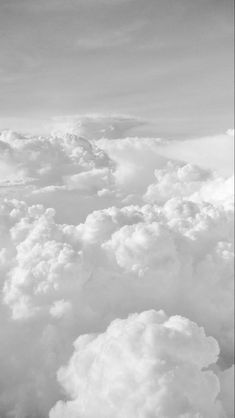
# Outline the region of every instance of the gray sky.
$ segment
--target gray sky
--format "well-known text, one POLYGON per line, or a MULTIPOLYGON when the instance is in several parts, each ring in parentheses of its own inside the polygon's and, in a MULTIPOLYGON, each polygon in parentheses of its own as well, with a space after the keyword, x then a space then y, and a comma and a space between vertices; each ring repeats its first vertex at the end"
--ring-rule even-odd
POLYGON ((79 114, 95 112, 104 113, 121 113, 152 120, 155 132, 159 136, 170 137, 186 137, 223 132, 233 125, 233 0, 0 0, 0 128, 21 126, 21 118, 27 121, 30 128, 55 115, 79 114))

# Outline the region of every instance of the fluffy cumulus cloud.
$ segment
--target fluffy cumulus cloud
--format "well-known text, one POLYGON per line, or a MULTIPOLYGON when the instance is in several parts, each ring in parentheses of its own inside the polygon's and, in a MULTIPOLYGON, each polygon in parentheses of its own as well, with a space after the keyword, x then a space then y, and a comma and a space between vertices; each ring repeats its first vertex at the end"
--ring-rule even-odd
POLYGON ((52 188, 69 186, 75 176, 75 184, 76 182, 76 176, 83 174, 85 183, 86 181, 85 172, 89 178, 90 171, 94 170, 99 176, 99 170, 103 171, 111 169, 111 162, 109 165, 108 156, 100 149, 99 149, 84 138, 71 134, 65 134, 60 137, 53 135, 49 137, 25 137, 9 131, 4 131, 1 135, 1 140, 0 145, 2 150, 1 154, 1 158, 3 166, 1 180, 1 185, 24 184, 37 185, 36 189, 47 187, 52 187, 52 188))
MULTIPOLYGON (((168 155, 173 148, 167 141, 151 138, 124 137, 124 132, 132 127, 132 120, 120 118, 85 117, 69 122, 73 128, 61 122, 50 136, 43 137, 29 136, 6 131, 0 135, 0 277, 1 289, 0 320, 0 338, 2 342, 0 357, 0 418, 39 418, 49 416, 53 418, 98 418, 112 417, 233 418, 233 413, 233 189, 233 177, 228 173, 214 171, 198 158, 198 165, 188 159, 173 158, 168 155)), ((231 131, 227 136, 231 142, 231 131)))
POLYGON ((172 196, 177 197, 184 198, 195 201, 196 200, 208 201, 208 202, 225 204, 233 201, 233 176, 226 179, 214 175, 209 171, 190 164, 177 163, 170 161, 164 169, 157 169, 154 173, 156 182, 148 186, 146 193, 144 197, 147 202, 162 204, 169 200, 172 196))
POLYGON ((206 336, 204 330, 191 321, 179 316, 167 317, 163 311, 148 311, 133 315, 125 320, 114 320, 105 333, 97 335, 87 335, 79 337, 74 344, 75 350, 67 366, 59 370, 58 379, 72 399, 67 402, 60 402, 51 410, 50 418, 64 418, 95 417, 98 411, 102 411, 102 417, 121 417, 126 418, 143 417, 220 417, 224 415, 217 397, 219 390, 219 381, 213 372, 208 370, 208 366, 217 360, 218 352, 218 345, 214 339, 206 336))

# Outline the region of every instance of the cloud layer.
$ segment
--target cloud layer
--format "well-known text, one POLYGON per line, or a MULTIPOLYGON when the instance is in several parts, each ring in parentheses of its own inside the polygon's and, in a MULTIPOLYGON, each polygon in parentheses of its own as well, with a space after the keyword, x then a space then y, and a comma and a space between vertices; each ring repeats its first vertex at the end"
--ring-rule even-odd
POLYGON ((46 417, 50 413, 50 417, 97 418, 97 408, 102 417, 173 417, 205 417, 232 418, 233 334, 233 178, 220 169, 218 174, 198 158, 198 166, 187 160, 173 159, 168 156, 170 145, 163 140, 151 138, 124 137, 120 130, 123 122, 126 130, 129 121, 90 119, 86 116, 82 133, 65 127, 46 137, 33 137, 6 131, 0 135, 0 271, 2 295, 0 309, 0 338, 3 342, 0 357, 1 377, 0 414, 2 418, 46 417), (114 126, 114 139, 106 138, 112 130, 109 126, 114 126), (66 390, 61 395, 61 386, 66 390))

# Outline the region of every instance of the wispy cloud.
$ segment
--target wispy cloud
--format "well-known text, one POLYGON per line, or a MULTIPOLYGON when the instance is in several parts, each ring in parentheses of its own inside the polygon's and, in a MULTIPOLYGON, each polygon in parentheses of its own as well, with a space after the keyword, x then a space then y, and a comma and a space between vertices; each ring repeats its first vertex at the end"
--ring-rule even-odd
POLYGON ((132 24, 132 25, 120 28, 113 28, 106 30, 93 33, 82 36, 81 35, 75 44, 77 48, 86 50, 103 49, 121 46, 134 42, 138 34, 145 25, 145 21, 140 21, 132 24))

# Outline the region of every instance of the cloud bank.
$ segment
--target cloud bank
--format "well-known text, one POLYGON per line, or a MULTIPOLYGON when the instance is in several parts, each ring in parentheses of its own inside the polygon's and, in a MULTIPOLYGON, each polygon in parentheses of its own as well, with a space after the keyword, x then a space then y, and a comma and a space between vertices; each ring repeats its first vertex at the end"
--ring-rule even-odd
MULTIPOLYGON (((70 129, 64 125, 50 135, 41 137, 5 131, 0 136, 0 274, 1 279, 0 338, 3 343, 0 356, 1 377, 0 416, 4 418, 46 417, 95 418, 116 417, 232 418, 233 414, 233 239, 233 178, 228 168, 222 167, 228 156, 222 158, 218 171, 211 170, 213 164, 198 156, 196 165, 188 154, 188 142, 182 143, 176 159, 169 155, 176 145, 156 138, 125 137, 125 130, 130 128, 131 122, 98 116, 98 120, 86 117, 70 129)), ((230 130, 225 139, 231 144, 232 139, 230 130)))

